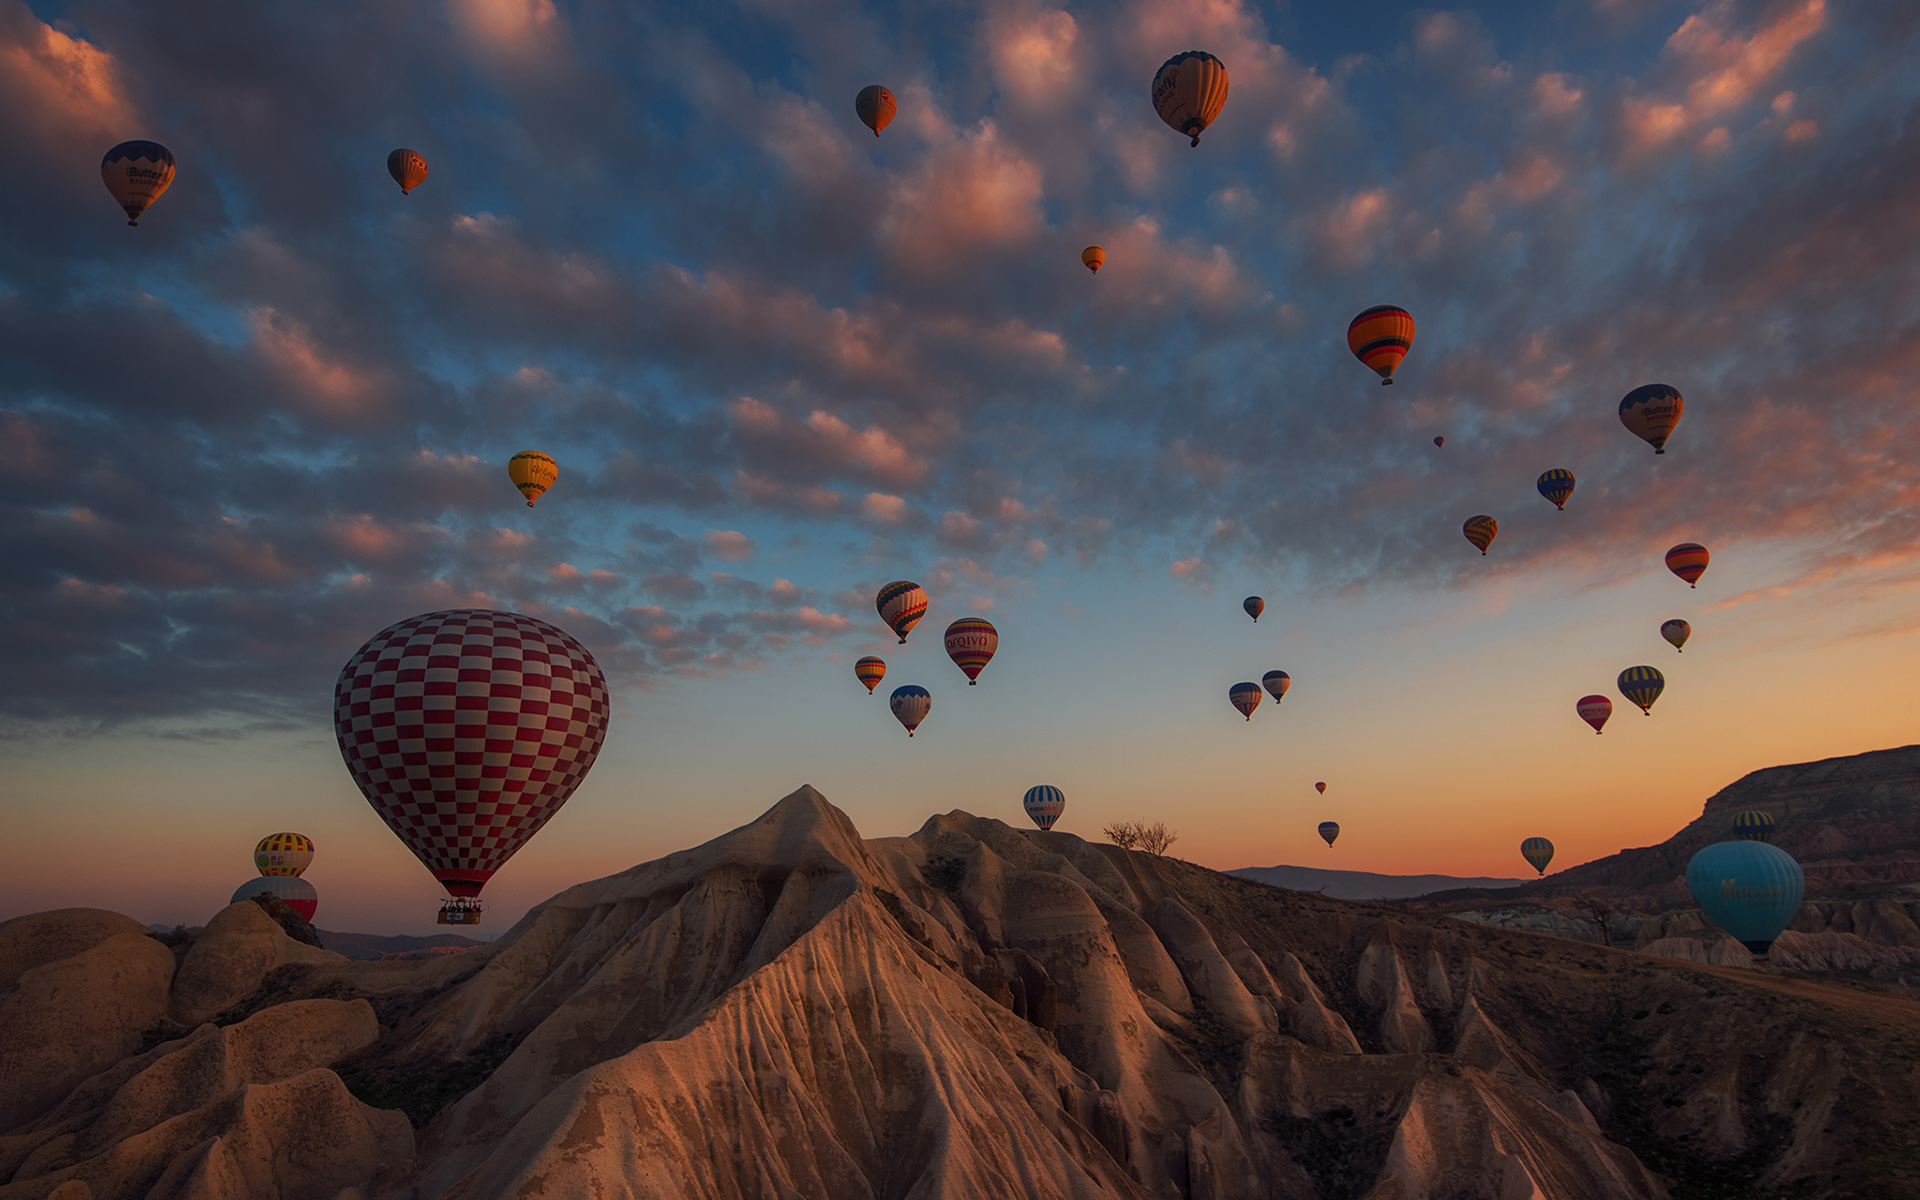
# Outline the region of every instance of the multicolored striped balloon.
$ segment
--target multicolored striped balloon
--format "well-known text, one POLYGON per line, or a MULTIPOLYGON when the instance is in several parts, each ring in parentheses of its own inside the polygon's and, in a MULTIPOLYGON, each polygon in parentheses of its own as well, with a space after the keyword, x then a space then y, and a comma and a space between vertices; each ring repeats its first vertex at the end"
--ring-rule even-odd
POLYGON ((1682 543, 1671 548, 1665 555, 1666 567, 1676 575, 1689 583, 1690 587, 1697 586, 1697 582, 1708 566, 1710 555, 1705 547, 1696 543, 1682 543))
POLYGON ((919 584, 908 581, 896 581, 887 584, 880 589, 876 599, 876 607, 881 618, 898 636, 900 644, 904 644, 910 631, 926 613, 929 599, 919 584))
POLYGON ((1497 520, 1488 515, 1482 514, 1471 517, 1463 524, 1462 531, 1467 540, 1485 555, 1488 547, 1497 535, 1499 526, 1497 520))
POLYGON ((1619 675, 1617 683, 1618 689, 1626 698, 1640 707, 1646 715, 1650 715, 1650 708, 1663 692, 1664 678, 1661 672, 1650 666, 1635 666, 1627 669, 1619 675))
POLYGON ((1676 652, 1681 652, 1684 645, 1690 636, 1691 630, 1690 624, 1686 621, 1681 619, 1672 619, 1663 623, 1660 628, 1661 636, 1676 648, 1676 652))
POLYGON ((1026 813, 1042 831, 1051 830, 1063 812, 1065 803, 1064 795, 1059 788, 1049 785, 1040 785, 1031 788, 1024 794, 1023 805, 1026 813))
POLYGON ((314 842, 299 833, 283 832, 266 836, 255 846, 254 861, 260 875, 278 877, 299 877, 311 863, 315 852, 314 842))
POLYGON ((887 669, 885 661, 875 656, 865 656, 856 661, 854 668, 857 679, 866 686, 871 695, 878 684, 885 676, 887 669))
POLYGON ((1281 701, 1290 686, 1290 677, 1287 672, 1279 670, 1273 670, 1265 673, 1262 678, 1261 683, 1273 697, 1277 704, 1281 701))
POLYGON ((1597 734, 1602 733, 1604 725, 1610 717, 1613 709, 1610 699, 1603 695, 1594 694, 1582 697, 1576 703, 1576 710, 1580 718, 1592 726, 1597 734))
POLYGON ((1542 877, 1554 854, 1554 847, 1550 840, 1542 837, 1529 837, 1523 841, 1520 848, 1523 856, 1536 870, 1542 877))
POLYGON ((1572 495, 1576 485, 1575 477, 1569 470, 1556 468, 1542 474, 1536 484, 1537 491, 1545 498, 1556 505, 1557 509, 1563 511, 1565 502, 1572 495))
POLYGON ((931 703, 930 693, 924 688, 914 685, 904 685, 895 689, 890 697, 890 709, 896 718, 912 737, 919 724, 923 722, 930 711, 931 703))
POLYGON ((1776 830, 1774 818, 1766 812, 1754 810, 1747 810, 1735 814, 1730 821, 1731 834, 1737 839, 1762 841, 1770 843, 1776 830))
POLYGON ((1243 608, 1256 623, 1264 611, 1265 605, 1263 598, 1256 596, 1249 596, 1243 600, 1243 608))
POLYGON ((1393 305, 1381 305, 1366 309, 1353 319, 1347 333, 1349 348, 1362 363, 1383 377, 1383 385, 1391 384, 1394 371, 1409 351, 1415 335, 1414 321, 1406 310, 1393 305))
POLYGON ((1090 245, 1083 250, 1081 257, 1083 264, 1092 272, 1096 273, 1104 263, 1105 253, 1102 247, 1095 245, 1090 245))
POLYGON ((1627 429, 1653 446, 1656 454, 1664 454, 1664 446, 1683 413, 1684 401, 1677 389, 1665 384, 1648 384, 1637 388, 1627 394, 1619 404, 1619 419, 1627 429))
POLYGON ((977 685, 977 676, 992 659, 997 649, 997 629, 983 618, 965 617, 952 622, 946 630, 944 641, 947 654, 968 678, 970 687, 977 685))
POLYGON ((1253 711, 1259 706, 1263 694, 1260 685, 1250 682, 1240 682, 1231 686, 1229 694, 1231 702, 1236 709, 1244 714, 1249 722, 1253 711))
POLYGON ((1318 833, 1331 848, 1340 833, 1340 827, 1336 822, 1326 821, 1319 824, 1318 833))

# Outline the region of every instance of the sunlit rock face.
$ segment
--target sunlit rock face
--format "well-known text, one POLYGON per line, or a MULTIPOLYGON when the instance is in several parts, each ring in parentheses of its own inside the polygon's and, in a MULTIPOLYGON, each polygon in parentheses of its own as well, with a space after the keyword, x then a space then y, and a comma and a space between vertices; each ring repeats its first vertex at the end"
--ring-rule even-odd
POLYGON ((0 1094, 14 1099, 0 1143, 0 1197, 103 1196, 460 1197, 528 1196, 759 1197, 1650 1198, 1725 1179, 1808 1196, 1847 1195, 1869 1177, 1864 1146, 1910 1140, 1920 1082, 1894 1047, 1920 1030, 1920 1008, 1835 988, 1783 996, 1779 980, 1262 886, 1185 864, 955 812, 932 818, 913 837, 867 840, 813 788, 801 788, 751 824, 699 847, 561 892, 491 945, 414 961, 351 961, 300 945, 244 911, 225 911, 189 942, 169 947, 97 912, 42 914, 0 927, 0 1016, 38 1030, 64 979, 119 997, 38 1060, 0 1057, 0 1094))

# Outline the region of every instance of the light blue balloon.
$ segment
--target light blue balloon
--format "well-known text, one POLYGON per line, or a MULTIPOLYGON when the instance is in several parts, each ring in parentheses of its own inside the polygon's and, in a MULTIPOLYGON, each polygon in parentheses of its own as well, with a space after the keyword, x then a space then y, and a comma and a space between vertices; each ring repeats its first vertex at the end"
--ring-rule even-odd
POLYGON ((1694 899, 1713 922, 1746 946, 1756 957, 1765 957, 1770 946, 1798 912, 1804 895, 1804 877, 1798 862, 1783 850, 1762 841, 1730 840, 1713 844, 1696 853, 1688 863, 1685 880, 1694 899))

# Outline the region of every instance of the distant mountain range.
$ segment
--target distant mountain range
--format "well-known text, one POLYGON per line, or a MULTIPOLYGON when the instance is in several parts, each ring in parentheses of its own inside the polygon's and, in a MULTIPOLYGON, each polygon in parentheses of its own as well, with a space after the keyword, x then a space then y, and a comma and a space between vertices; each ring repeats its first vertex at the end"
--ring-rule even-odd
MULTIPOLYGON (((371 960, 405 955, 409 958, 426 957, 482 945, 482 941, 456 934, 439 934, 426 936, 404 935, 378 935, 362 933, 316 930, 324 948, 338 953, 352 960, 371 960)), ((147 928, 164 934, 174 927, 162 924, 151 924, 147 928)))
POLYGON ((1468 888, 1492 889, 1519 886, 1529 881, 1517 878, 1459 877, 1438 874, 1418 875, 1394 875, 1282 865, 1269 867, 1250 867, 1224 872, 1233 876, 1281 888, 1319 892, 1331 898, 1347 900, 1393 900, 1413 898, 1436 892, 1468 888))

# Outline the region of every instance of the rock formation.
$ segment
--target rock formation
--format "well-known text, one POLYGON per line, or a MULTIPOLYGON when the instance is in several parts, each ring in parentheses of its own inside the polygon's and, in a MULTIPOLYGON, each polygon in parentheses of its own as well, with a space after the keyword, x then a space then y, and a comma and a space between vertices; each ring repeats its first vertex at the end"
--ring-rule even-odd
POLYGON ((952 812, 909 837, 867 840, 814 790, 802 787, 753 823, 699 847, 562 891, 489 945, 423 960, 350 961, 291 942, 251 904, 230 907, 176 953, 98 913, 45 914, 0 926, 0 1021, 25 1020, 51 996, 45 973, 80 982, 127 991, 41 1067, 49 1085, 22 1090, 27 1068, 0 1057, 0 1095, 19 1095, 0 1140, 0 1200, 56 1195, 356 1197, 1017 1197, 1592 1200, 1689 1195, 1920 1195, 1920 1177, 1897 1149, 1915 1141, 1920 1008, 1907 1000, 1663 959, 1251 884, 1187 864, 952 812))

